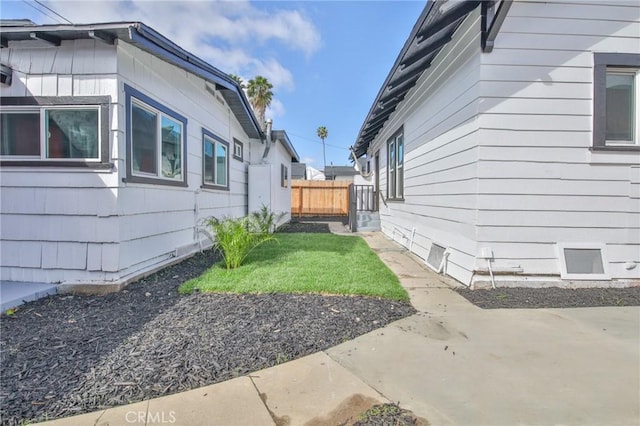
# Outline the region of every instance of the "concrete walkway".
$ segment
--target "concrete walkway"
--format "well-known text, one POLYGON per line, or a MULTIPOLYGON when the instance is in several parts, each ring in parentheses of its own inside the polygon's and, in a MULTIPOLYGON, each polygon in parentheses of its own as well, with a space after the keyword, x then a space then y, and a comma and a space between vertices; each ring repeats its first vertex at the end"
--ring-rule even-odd
POLYGON ((417 259, 379 233, 364 233, 363 237, 400 279, 418 313, 331 349, 229 381, 187 392, 89 414, 45 423, 49 425, 122 425, 132 424, 217 425, 336 425, 376 403, 394 401, 434 425, 640 425, 640 307, 516 310, 480 310, 452 290, 456 283, 431 272, 417 259))

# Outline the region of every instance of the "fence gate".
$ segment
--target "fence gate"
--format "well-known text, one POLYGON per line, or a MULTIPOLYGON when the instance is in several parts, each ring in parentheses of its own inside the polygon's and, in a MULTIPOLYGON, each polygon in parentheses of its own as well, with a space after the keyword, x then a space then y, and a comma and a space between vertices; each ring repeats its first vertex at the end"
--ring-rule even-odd
POLYGON ((378 199, 377 194, 373 185, 359 185, 351 184, 349 192, 350 201, 349 206, 349 227, 352 231, 356 231, 358 228, 358 217, 361 212, 378 212, 378 199))
POLYGON ((322 181, 300 180, 292 180, 291 191, 291 210, 292 217, 317 216, 347 216, 349 213, 349 188, 350 182, 346 181, 322 181))

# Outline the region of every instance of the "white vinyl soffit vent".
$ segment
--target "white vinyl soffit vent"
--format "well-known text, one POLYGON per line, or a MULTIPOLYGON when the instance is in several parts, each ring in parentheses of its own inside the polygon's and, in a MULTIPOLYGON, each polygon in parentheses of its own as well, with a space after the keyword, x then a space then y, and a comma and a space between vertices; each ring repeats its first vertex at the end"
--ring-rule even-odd
POLYGON ((605 250, 604 245, 592 244, 559 244, 558 246, 561 265, 561 278, 566 279, 598 280, 607 279, 611 279, 606 268, 605 250))
POLYGON ((429 252, 426 263, 430 267, 436 271, 440 270, 444 256, 445 250, 447 250, 443 247, 432 242, 429 252))

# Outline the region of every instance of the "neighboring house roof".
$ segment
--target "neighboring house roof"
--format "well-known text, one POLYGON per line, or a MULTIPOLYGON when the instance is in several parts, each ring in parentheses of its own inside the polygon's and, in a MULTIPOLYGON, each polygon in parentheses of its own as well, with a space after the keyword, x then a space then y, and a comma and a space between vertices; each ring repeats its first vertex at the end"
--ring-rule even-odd
POLYGON ((2 47, 8 47, 9 41, 40 40, 56 46, 60 44, 62 40, 91 39, 96 39, 106 43, 113 44, 115 39, 119 39, 136 46, 163 60, 194 74, 214 85, 215 89, 219 90, 246 133, 251 138, 263 139, 263 133, 246 96, 236 81, 230 78, 224 73, 176 44, 151 28, 140 22, 120 22, 79 25, 32 25, 25 21, 24 25, 16 26, 11 25, 2 27, 0 38, 2 47))
POLYGON ((325 176, 323 172, 310 166, 307 166, 306 175, 307 173, 307 179, 310 180, 325 180, 325 176))
POLYGON ((326 166, 324 173, 327 179, 331 179, 337 176, 354 176, 358 173, 353 166, 326 166))
POLYGON ((272 140, 276 141, 280 141, 285 147, 290 154, 293 162, 299 162, 300 158, 293 145, 289 139, 286 131, 282 130, 274 130, 271 132, 272 140))
POLYGON ((307 167, 305 163, 292 163, 291 172, 291 178, 294 179, 306 179, 306 167, 307 167))
MULTIPOLYGON (((452 38, 455 32, 467 15, 480 5, 482 1, 434 0, 428 2, 413 28, 410 34, 380 90, 361 128, 353 148, 357 157, 363 156, 367 151, 369 145, 382 128, 389 117, 403 100, 408 92, 416 83, 424 71, 429 68, 435 57, 452 38)), ((499 3, 509 3, 505 0, 499 3)))

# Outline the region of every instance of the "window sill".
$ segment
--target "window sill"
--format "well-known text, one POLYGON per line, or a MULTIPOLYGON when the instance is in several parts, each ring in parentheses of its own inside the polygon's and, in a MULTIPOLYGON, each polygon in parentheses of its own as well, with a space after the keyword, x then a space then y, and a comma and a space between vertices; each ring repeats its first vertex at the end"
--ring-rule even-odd
POLYGON ((398 203, 403 202, 406 200, 403 198, 387 198, 386 202, 398 203))
POLYGON ((114 168, 114 163, 87 162, 73 161, 57 161, 35 160, 0 160, 0 167, 34 167, 43 168, 41 167, 49 168, 70 168, 94 170, 109 170, 114 168))
POLYGON ((588 162, 591 164, 604 164, 627 165, 640 165, 640 146, 634 145, 636 146, 599 146, 590 148, 588 154, 588 162))
POLYGON ((233 155, 233 159, 238 160, 236 161, 244 162, 243 158, 242 157, 233 155))
POLYGON ((121 180, 125 183, 139 183, 146 184, 167 186, 182 187, 188 187, 188 183, 181 181, 175 181, 155 178, 151 178, 135 176, 129 176, 121 180))
POLYGON ((640 145, 631 145, 631 144, 627 146, 623 145, 616 145, 594 146, 590 147, 590 151, 595 152, 627 152, 634 153, 640 151, 640 145))
POLYGON ((222 191, 229 191, 229 187, 227 186, 219 186, 207 184, 202 184, 201 187, 203 189, 213 190, 222 191))

